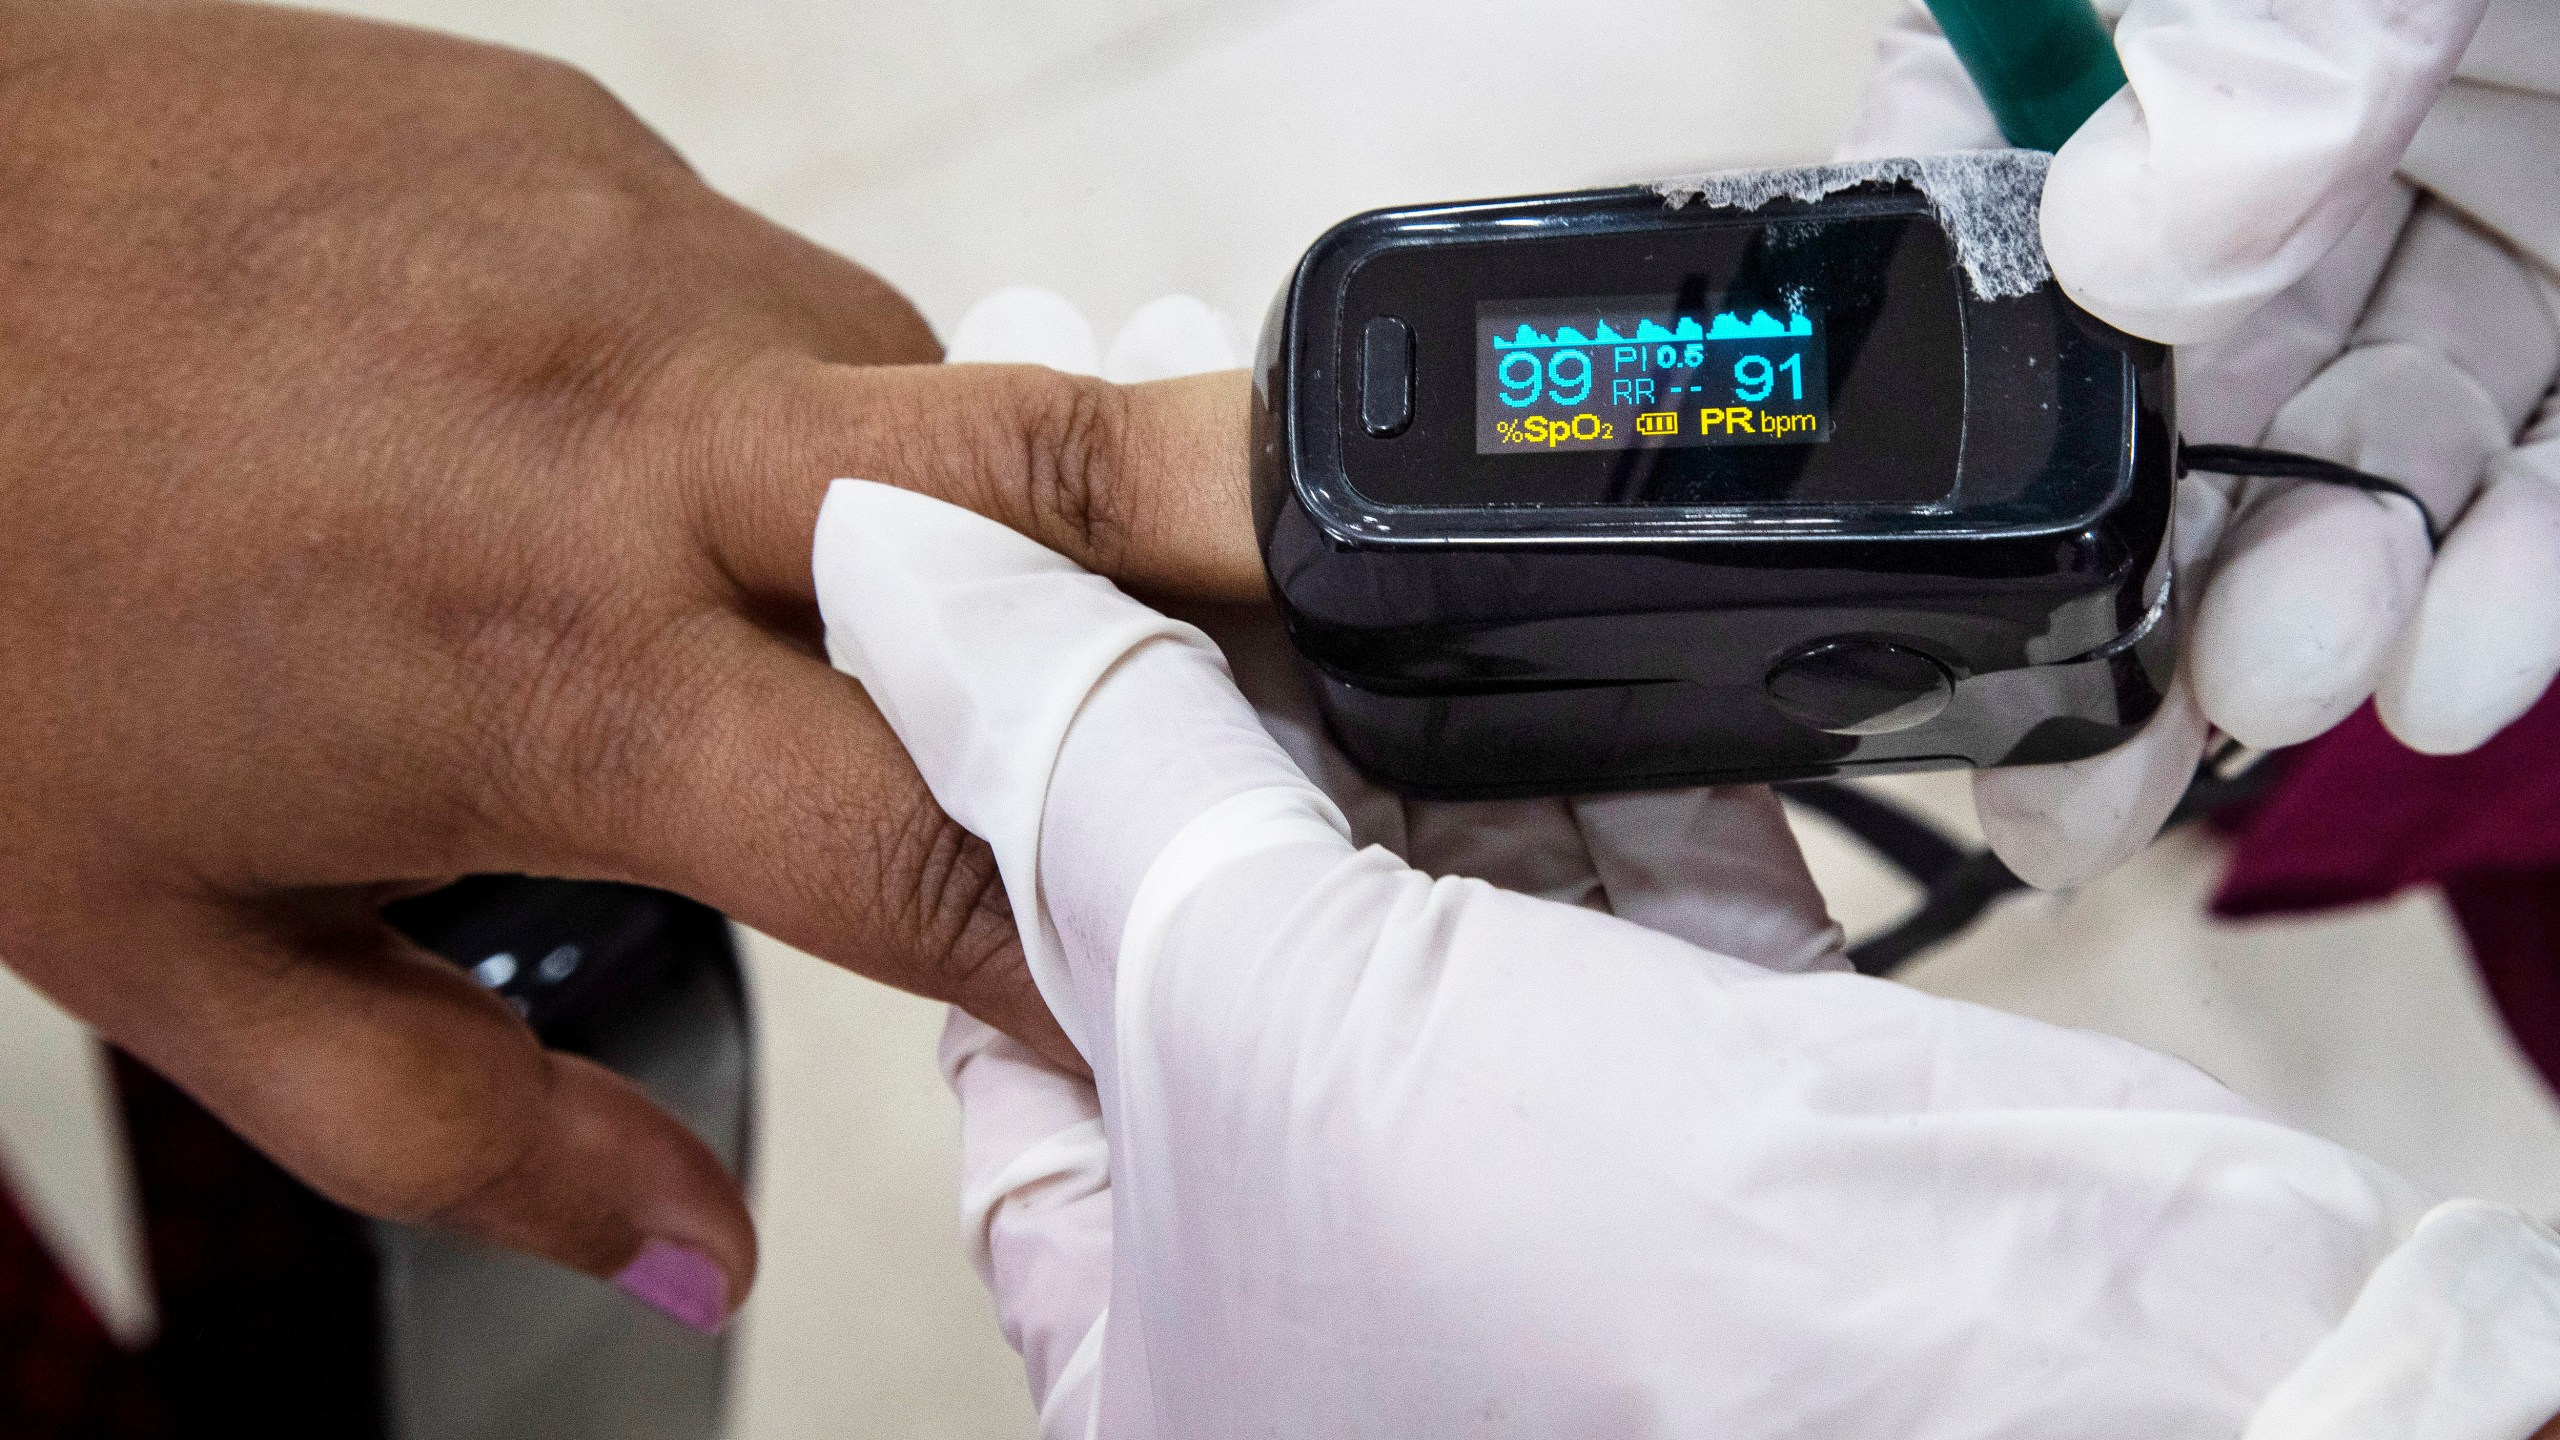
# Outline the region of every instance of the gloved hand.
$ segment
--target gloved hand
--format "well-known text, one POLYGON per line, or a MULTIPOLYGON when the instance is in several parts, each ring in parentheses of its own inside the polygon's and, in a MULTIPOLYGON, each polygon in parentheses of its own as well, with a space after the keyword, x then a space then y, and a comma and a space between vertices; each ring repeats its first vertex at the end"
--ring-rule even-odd
MULTIPOLYGON (((2177 344, 2182 429, 2189 440, 2304 450, 2395 479, 2417 493, 2445 535, 2431 556, 2425 524, 2409 501, 2315 483, 2191 479, 2179 509, 2182 553, 2227 513, 2217 558, 2181 566, 2185 659, 2176 692, 2141 737, 2115 752, 2076 764, 1985 772, 1976 778, 1977 807, 1990 842, 2024 878, 2049 887, 2087 880, 2146 844, 2185 786, 2212 725, 2261 749, 2311 739, 2373 696, 2392 731, 2415 748, 2442 753, 2473 748, 2529 707, 2560 670, 2560 422, 2549 402, 2560 361, 2559 211, 2537 166, 2560 141, 2560 41, 2547 5, 2477 0, 2363 1, 2272 8, 2240 0, 2134 0, 2115 32, 2129 82, 2055 157, 2041 218, 2057 281, 2090 311, 2132 332, 2177 344), (2483 27, 2455 85, 2438 98, 2476 24, 2483 27)), ((1843 153, 1858 158, 2002 144, 1955 56, 1916 0, 1883 39, 1879 73, 1843 153)))
MULTIPOLYGON (((1034 976, 1096 1077, 1082 1083, 961 1018, 944 1053, 965 1110, 966 1194, 1006 1328, 1028 1360, 1048 1436, 1817 1434, 1916 1437, 2238 1432, 2285 1377, 2344 1367, 2371 1384, 2341 1410, 2334 1385, 2264 1409, 2251 1436, 2516 1440, 2560 1406, 2560 1240, 2511 1212, 2457 1206, 2431 1218, 2407 1185, 2339 1148, 2282 1129, 2189 1068, 2128 1046, 1837 973, 1784 974, 1596 912, 1420 870, 1350 839, 1351 825, 1268 735, 1208 640, 1001 527, 901 491, 846 482, 822 510, 813 564, 833 660, 863 681, 944 806, 997 854, 1034 976)), ((1782 863, 1716 893, 1739 935, 1821 927, 1782 863)), ((1774 837, 1741 824, 1708 839, 1740 858, 1774 837)))

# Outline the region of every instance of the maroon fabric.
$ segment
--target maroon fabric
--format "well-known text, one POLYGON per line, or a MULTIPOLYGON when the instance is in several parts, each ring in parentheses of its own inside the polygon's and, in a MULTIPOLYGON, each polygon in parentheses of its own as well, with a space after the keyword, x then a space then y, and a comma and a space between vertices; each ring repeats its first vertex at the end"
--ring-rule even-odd
POLYGON ((189 1436, 253 1435, 270 1440, 366 1440, 384 1433, 375 1261, 360 1220, 306 1188, 246 1144, 174 1085, 126 1055, 115 1058, 161 1319, 161 1335, 147 1358, 189 1436))
POLYGON ((2488 989, 2524 1052, 2556 1090, 2560 1090, 2560 872, 2535 874, 2489 873, 2447 878, 2445 890, 2469 938, 2488 989))
POLYGON ((178 1434, 141 1357, 117 1347, 31 1229, 4 1187, 0 1187, 0 1435, 20 1440, 161 1440, 178 1434))
POLYGON ((2214 912, 2235 917, 2317 910, 2378 900, 2419 884, 2440 885, 2465 933, 2490 992, 2520 1045, 2556 1089, 2560 1089, 2560 687, 2553 688, 2531 711, 2480 749, 2465 755, 2434 757, 2411 751, 2390 737, 2369 705, 2327 735, 2284 756, 2287 769, 2240 824, 2214 912))
POLYGON ((161 1323, 158 1341, 140 1353, 118 1349, 0 1188, 0 1440, 171 1440, 254 1435, 270 1440, 366 1440, 384 1433, 373 1260, 359 1221, 317 1196, 260 1156, 168 1082, 120 1054, 115 1066, 161 1323))

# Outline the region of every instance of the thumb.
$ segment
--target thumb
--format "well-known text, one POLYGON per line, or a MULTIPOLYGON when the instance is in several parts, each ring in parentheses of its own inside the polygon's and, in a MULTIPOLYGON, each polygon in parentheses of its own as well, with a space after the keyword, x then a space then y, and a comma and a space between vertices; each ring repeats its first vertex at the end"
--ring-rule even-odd
POLYGON ((430 1224, 601 1277, 696 1330, 717 1330, 750 1286, 757 1261, 754 1230, 736 1183, 702 1141, 621 1077, 579 1058, 546 1051, 503 1002, 370 916, 332 924, 290 923, 193 908, 130 938, 165 954, 173 983, 115 995, 85 993, 79 975, 53 970, 67 1008, 94 1018, 109 1037, 172 1079, 247 1140, 325 1195, 367 1215, 430 1224))
POLYGON ((2158 341, 2182 344, 2215 338, 2306 274, 2379 196, 2478 24, 2488 0, 2330 0, 2323 4, 2269 6, 2261 0, 2137 0, 2116 29, 2116 44, 2129 82, 2059 151, 2048 179, 2042 210, 2043 238, 2058 280, 2075 301, 2112 325, 2158 341))

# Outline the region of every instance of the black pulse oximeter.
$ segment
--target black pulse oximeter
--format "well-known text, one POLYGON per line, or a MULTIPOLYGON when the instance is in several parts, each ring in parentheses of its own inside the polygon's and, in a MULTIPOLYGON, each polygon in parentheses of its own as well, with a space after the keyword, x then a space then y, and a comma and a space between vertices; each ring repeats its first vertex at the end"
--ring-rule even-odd
POLYGON ((2176 446, 2168 350, 2099 323, 2047 281, 1995 299, 1970 282, 1947 224, 1911 183, 1881 180, 1741 210, 1630 189, 1376 212, 1340 224, 1305 255, 1265 325, 1256 375, 1255 502, 1265 566, 1338 742, 1374 779, 1415 794, 1476 797, 2077 760, 2121 743, 2157 709, 2172 672, 2168 540, 2176 446))

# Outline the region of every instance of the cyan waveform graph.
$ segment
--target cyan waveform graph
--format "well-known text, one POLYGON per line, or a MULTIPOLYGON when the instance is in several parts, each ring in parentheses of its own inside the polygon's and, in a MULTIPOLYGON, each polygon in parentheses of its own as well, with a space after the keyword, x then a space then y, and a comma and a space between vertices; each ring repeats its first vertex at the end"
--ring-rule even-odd
POLYGON ((1747 318, 1731 311, 1717 313, 1704 323, 1696 316, 1679 316, 1668 326, 1650 317, 1636 319, 1633 335, 1621 333, 1606 317, 1596 318, 1592 333, 1587 334, 1571 324, 1559 324, 1551 335, 1524 321, 1510 338, 1492 337, 1492 348, 1501 351, 1587 346, 1810 337, 1814 332, 1811 317, 1798 312, 1781 319, 1764 310, 1754 310, 1747 318))

